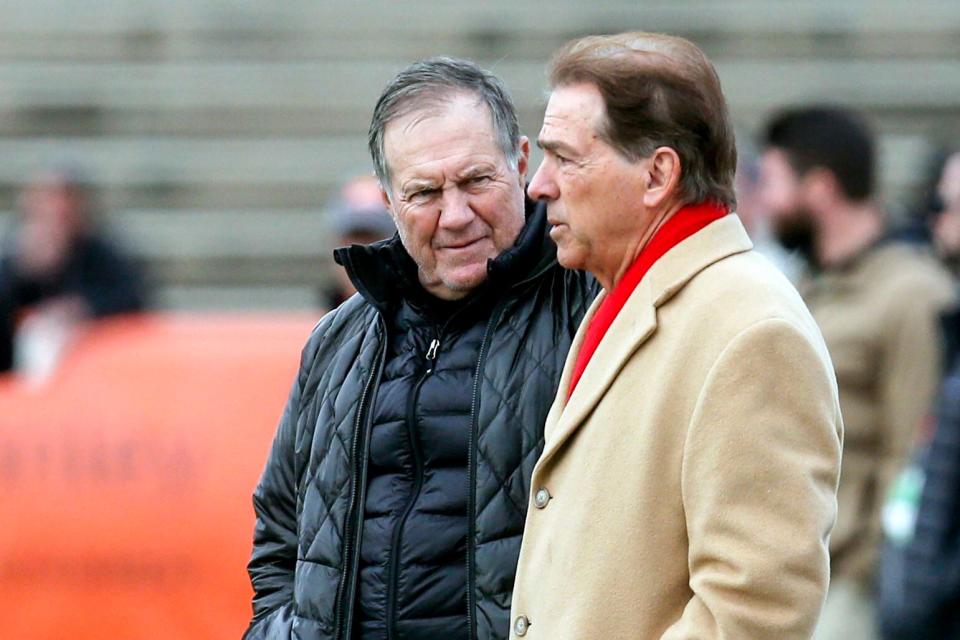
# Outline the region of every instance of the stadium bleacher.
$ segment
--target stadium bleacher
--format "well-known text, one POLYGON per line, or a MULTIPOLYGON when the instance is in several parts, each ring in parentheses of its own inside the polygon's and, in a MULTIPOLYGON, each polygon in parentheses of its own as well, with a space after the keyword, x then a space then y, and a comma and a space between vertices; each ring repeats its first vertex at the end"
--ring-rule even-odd
POLYGON ((960 139, 960 2, 932 0, 780 3, 767 1, 641 3, 623 0, 588 3, 564 0, 548 3, 499 0, 483 3, 386 2, 342 3, 290 0, 285 3, 92 0, 65 2, 3 3, 0 19, 0 225, 11 218, 19 185, 38 162, 65 154, 91 166, 110 220, 149 265, 159 286, 158 302, 167 308, 308 308, 314 305, 329 247, 323 223, 323 203, 341 179, 368 166, 364 134, 376 95, 391 75, 414 59, 440 53, 469 57, 502 75, 515 95, 525 133, 535 137, 543 110, 546 59, 565 40, 585 33, 640 29, 667 31, 692 38, 714 59, 740 129, 751 131, 778 106, 799 101, 833 101, 865 109, 882 132, 882 183, 889 203, 908 198, 919 183, 925 158, 934 145, 960 139))

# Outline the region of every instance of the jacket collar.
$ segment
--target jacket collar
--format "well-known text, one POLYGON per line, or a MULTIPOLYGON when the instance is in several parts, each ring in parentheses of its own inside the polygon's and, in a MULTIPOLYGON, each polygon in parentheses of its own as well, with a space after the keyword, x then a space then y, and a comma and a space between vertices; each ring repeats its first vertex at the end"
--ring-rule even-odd
MULTIPOLYGON (((571 396, 567 400, 566 393, 558 393, 548 421, 556 424, 548 436, 541 462, 552 456, 569 436, 585 421, 628 360, 657 331, 657 308, 665 304, 701 271, 724 258, 750 250, 753 246, 738 217, 730 213, 679 243, 654 264, 634 291, 600 343, 571 396)), ((576 335, 565 365, 559 388, 568 389, 574 363, 589 323, 606 293, 601 293, 591 306, 576 335)))
MULTIPOLYGON (((357 291, 371 304, 383 312, 402 299, 429 306, 439 304, 439 300, 425 291, 418 279, 418 267, 401 243, 398 233, 391 238, 368 245, 354 245, 335 249, 334 260, 345 268, 357 291)), ((527 199, 526 204, 526 222, 512 247, 487 263, 488 279, 469 299, 488 290, 502 291, 503 288, 539 274, 556 263, 556 247, 549 237, 545 205, 527 199)))

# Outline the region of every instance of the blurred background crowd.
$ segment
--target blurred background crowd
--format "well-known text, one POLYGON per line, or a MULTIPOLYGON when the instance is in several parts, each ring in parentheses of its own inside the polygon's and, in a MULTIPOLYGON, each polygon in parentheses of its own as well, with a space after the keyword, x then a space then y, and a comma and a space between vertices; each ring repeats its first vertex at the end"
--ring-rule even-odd
MULTIPOLYGON (((0 637, 63 637, 35 622, 71 605, 63 589, 111 588, 109 578, 88 567, 57 573, 64 557, 26 565, 22 555, 58 539, 58 500, 70 500, 72 486, 36 493, 36 483, 53 483, 59 467, 90 470, 90 500, 120 530, 123 516, 98 499, 139 458, 133 453, 105 457, 38 444, 74 431, 107 439, 119 383, 150 387, 168 403, 184 448, 202 460, 208 450, 190 434, 207 428, 225 438, 237 434, 234 422, 194 424, 187 409, 192 402, 211 402, 210 416, 225 415, 218 407, 258 401, 270 418, 248 428, 249 461, 228 468, 209 498, 237 505, 236 554, 223 560, 236 587, 226 637, 237 637, 246 624, 244 558, 253 522, 248 500, 296 364, 297 347, 319 315, 353 293, 330 248, 393 235, 367 156, 366 130, 376 97, 389 79, 413 60, 439 54, 471 58, 503 78, 516 101, 524 134, 536 136, 545 104, 545 65, 552 52, 573 36, 635 29, 667 32, 692 39, 715 62, 739 133, 738 211, 759 248, 794 280, 823 329, 837 372, 846 429, 839 521, 832 542, 834 581, 825 619, 848 638, 960 638, 960 365, 960 317, 951 316, 960 261, 960 2, 875 0, 784 2, 765 0, 642 2, 634 0, 463 3, 426 1, 342 3, 293 0, 281 3, 108 0, 0 2, 0 371, 13 370, 0 380, 0 484, 18 522, 0 537, 0 589, 29 611, 0 637), (241 389, 210 374, 184 388, 177 371, 235 354, 249 384, 241 389), (122 366, 106 355, 75 371, 89 372, 75 392, 59 367, 92 336, 103 346, 88 355, 129 349, 131 362, 122 366), (249 346, 293 317, 288 343, 277 339, 278 382, 255 379, 262 367, 249 346), (135 313, 153 325, 110 324, 124 341, 94 330, 100 318, 135 313), (225 324, 242 337, 217 350, 196 345, 217 340, 225 324), (150 349, 160 332, 162 339, 188 345, 186 359, 174 359, 177 348, 150 349), (236 323, 255 322, 247 335, 236 323)), ((158 417, 133 403, 116 428, 155 436, 158 417)), ((201 622, 218 614, 201 611, 195 623, 171 628, 162 613, 152 614, 170 637, 219 637, 201 622)), ((182 558, 158 585, 180 584, 179 571, 203 571, 182 558)), ((110 637, 140 638, 134 620, 110 637)), ((219 527, 198 503, 198 526, 219 527)), ((204 598, 185 593, 177 606, 193 607, 204 598)), ((166 493, 155 499, 181 502, 182 494, 166 493)), ((171 549, 186 539, 167 531, 171 549)), ((72 524, 85 536, 100 529, 72 524)))

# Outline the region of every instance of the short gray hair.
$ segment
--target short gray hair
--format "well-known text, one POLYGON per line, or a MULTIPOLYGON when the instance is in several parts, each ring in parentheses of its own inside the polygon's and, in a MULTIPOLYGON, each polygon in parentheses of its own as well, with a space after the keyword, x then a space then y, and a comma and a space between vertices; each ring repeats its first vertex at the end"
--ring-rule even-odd
POLYGON ((520 131, 515 107, 504 85, 497 77, 470 61, 447 57, 432 57, 415 63, 399 73, 384 89, 375 107, 368 133, 368 145, 376 173, 382 187, 389 192, 390 186, 390 175, 384 152, 384 133, 388 124, 395 119, 424 108, 436 106, 443 103, 456 94, 468 93, 474 95, 489 108, 498 144, 511 166, 516 167, 520 156, 520 131))

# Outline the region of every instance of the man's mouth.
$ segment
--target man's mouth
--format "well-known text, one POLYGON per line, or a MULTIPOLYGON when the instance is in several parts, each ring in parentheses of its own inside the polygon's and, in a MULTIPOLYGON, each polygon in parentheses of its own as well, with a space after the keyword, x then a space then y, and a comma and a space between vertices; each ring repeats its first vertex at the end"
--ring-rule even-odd
POLYGON ((470 248, 481 242, 485 238, 481 237, 476 239, 465 242, 448 243, 442 246, 441 249, 452 250, 461 250, 470 248))

